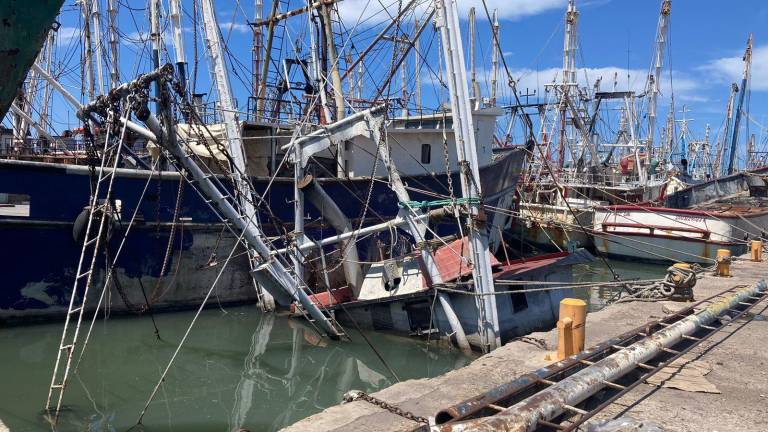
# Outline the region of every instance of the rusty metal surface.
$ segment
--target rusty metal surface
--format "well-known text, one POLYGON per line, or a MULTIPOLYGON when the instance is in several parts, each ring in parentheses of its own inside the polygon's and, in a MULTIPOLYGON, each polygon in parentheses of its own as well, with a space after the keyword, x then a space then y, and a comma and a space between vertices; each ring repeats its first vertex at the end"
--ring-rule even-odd
MULTIPOLYGON (((447 431, 474 431, 495 430, 518 431, 534 430, 539 426, 558 416, 571 407, 575 406, 606 386, 605 382, 612 382, 636 369, 639 363, 646 363, 667 349, 683 340, 683 335, 688 335, 715 321, 720 315, 737 307, 757 294, 765 295, 766 283, 762 281, 754 286, 742 290, 731 296, 714 301, 708 301, 717 296, 713 296, 706 300, 710 305, 698 313, 689 315, 643 339, 552 385, 543 390, 492 416, 460 422, 453 422, 437 426, 432 430, 447 431)), ((487 404, 492 397, 509 395, 500 393, 505 389, 509 390, 516 385, 518 389, 524 389, 525 383, 548 368, 544 368, 485 394, 443 411, 460 418, 468 412, 482 410, 481 403, 487 404)), ((608 400, 592 411, 582 415, 582 419, 572 426, 561 429, 571 430, 614 399, 608 400)), ((618 394, 622 394, 660 369, 663 363, 618 394)), ((750 307, 740 309, 739 316, 747 311, 750 307)), ((692 348, 695 344, 676 355, 680 355, 692 348)), ((714 334, 718 330, 712 330, 707 336, 714 334)))
POLYGON ((584 367, 583 360, 592 361, 598 357, 605 356, 605 352, 614 346, 627 344, 642 337, 640 333, 644 332, 649 333, 651 329, 658 328, 665 324, 671 324, 695 312, 696 308, 720 295, 716 294, 705 298, 700 301, 658 320, 651 321, 610 339, 593 346, 575 355, 519 377, 509 382, 500 385, 488 391, 441 410, 435 416, 436 424, 444 424, 479 416, 477 414, 491 404, 499 405, 517 393, 527 390, 533 387, 539 379, 552 380, 555 376, 568 374, 584 367))

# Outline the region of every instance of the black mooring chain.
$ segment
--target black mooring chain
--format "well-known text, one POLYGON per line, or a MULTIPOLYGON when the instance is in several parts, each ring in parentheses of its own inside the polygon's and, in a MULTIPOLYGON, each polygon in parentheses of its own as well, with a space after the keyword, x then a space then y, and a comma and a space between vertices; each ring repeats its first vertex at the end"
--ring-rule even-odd
POLYGON ((420 423, 428 424, 428 420, 424 417, 419 416, 370 395, 362 391, 357 390, 353 390, 344 394, 343 399, 344 403, 352 402, 358 400, 363 400, 381 408, 392 413, 410 420, 420 423))

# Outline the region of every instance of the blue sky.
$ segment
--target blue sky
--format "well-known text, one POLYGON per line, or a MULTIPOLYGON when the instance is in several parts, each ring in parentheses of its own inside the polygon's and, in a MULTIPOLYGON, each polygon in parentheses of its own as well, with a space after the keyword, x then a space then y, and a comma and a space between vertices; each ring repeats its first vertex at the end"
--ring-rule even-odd
MULTIPOLYGON (((768 90, 768 36, 765 24, 768 20, 768 1, 744 0, 725 3, 715 0, 672 0, 671 37, 663 81, 663 96, 659 102, 659 124, 666 118, 670 97, 674 94, 678 112, 684 103, 691 111, 688 115, 696 120, 690 124, 695 136, 702 137, 705 124, 712 125, 714 138, 722 124, 731 81, 740 81, 742 67, 741 58, 749 32, 753 32, 755 43, 751 100, 751 118, 762 124, 768 123, 768 111, 764 96, 768 90)), ((580 11, 579 38, 581 49, 578 59, 579 76, 587 83, 602 75, 604 91, 611 88, 615 73, 618 77, 617 89, 642 90, 650 64, 660 0, 581 0, 576 3, 580 11)), ((491 9, 498 8, 500 14, 502 47, 507 61, 521 89, 541 87, 558 73, 562 63, 563 15, 567 0, 486 0, 491 9)), ((233 83, 240 107, 244 107, 248 94, 251 36, 246 22, 253 18, 253 2, 216 0, 219 21, 229 47, 233 83)), ((126 77, 149 68, 146 49, 140 40, 147 37, 146 1, 130 1, 133 13, 123 8, 120 15, 121 39, 121 68, 126 77)), ((383 26, 382 4, 394 12, 397 0, 344 0, 339 5, 345 23, 352 28, 361 15, 368 20, 355 31, 360 47, 383 26)), ((462 15, 473 5, 478 7, 478 39, 480 78, 486 94, 490 59, 490 32, 480 0, 459 0, 462 15)), ((81 19, 73 2, 67 0, 61 18, 59 56, 64 59, 77 49, 79 23, 81 19)), ((429 73, 427 63, 433 67, 437 64, 437 48, 433 42, 431 53, 427 54, 422 74, 425 103, 436 105, 438 100, 445 100, 447 94, 437 88, 437 78, 429 73)), ((192 40, 191 1, 183 0, 186 54, 191 61, 193 44, 192 40)), ((212 93, 202 53, 198 91, 212 93)), ((78 93, 82 80, 73 70, 61 79, 73 92, 78 93)), ((74 116, 58 109, 55 116, 60 128, 74 121, 74 116)), ((306 23, 301 17, 291 24, 292 35, 298 37, 306 23)), ((425 31, 425 45, 436 38, 425 31)), ((752 122, 751 131, 760 135, 760 128, 752 122)), ((303 2, 293 0, 290 7, 299 7, 303 2)), ((505 89, 501 89, 502 98, 510 96, 505 89)), ((370 71, 383 68, 375 64, 370 66, 370 71)), ((265 9, 269 10, 270 0, 265 0, 265 9)))

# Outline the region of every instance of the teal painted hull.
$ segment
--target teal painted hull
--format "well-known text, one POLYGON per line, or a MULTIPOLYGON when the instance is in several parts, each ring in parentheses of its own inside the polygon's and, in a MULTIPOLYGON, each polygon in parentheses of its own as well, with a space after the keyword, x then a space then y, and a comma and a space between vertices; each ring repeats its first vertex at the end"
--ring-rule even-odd
POLYGON ((5 116, 30 68, 35 60, 56 17, 64 0, 36 0, 32 6, 28 0, 1 0, 0 5, 0 78, 0 118, 5 116))

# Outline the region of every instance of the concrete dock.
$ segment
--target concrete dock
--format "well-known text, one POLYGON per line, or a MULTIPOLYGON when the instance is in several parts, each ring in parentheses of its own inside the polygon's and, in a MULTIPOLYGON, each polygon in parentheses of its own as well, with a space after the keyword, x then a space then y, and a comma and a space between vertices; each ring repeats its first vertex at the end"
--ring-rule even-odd
MULTIPOLYGON (((747 314, 692 350, 685 358, 707 366, 710 370, 704 378, 720 393, 688 391, 642 383, 597 415, 597 420, 626 416, 651 421, 666 431, 768 431, 768 351, 765 347, 768 340, 768 302, 762 300, 747 314)), ((528 340, 515 341, 477 359, 465 367, 431 379, 409 380, 394 385, 371 395, 423 418, 433 416, 439 409, 455 404, 550 363, 544 358, 557 347, 557 330, 531 334, 528 340), (537 339, 544 340, 547 350, 532 341, 537 339)), ((392 413, 365 401, 356 401, 326 409, 285 429, 291 431, 411 431, 423 425, 392 413)), ((686 307, 688 303, 661 301, 619 303, 588 315, 586 330, 586 346, 590 346, 686 307)), ((752 285, 768 276, 768 260, 760 263, 750 262, 745 255, 734 261, 731 267, 732 277, 722 278, 707 274, 700 277, 694 289, 697 301, 737 285, 752 285)))

